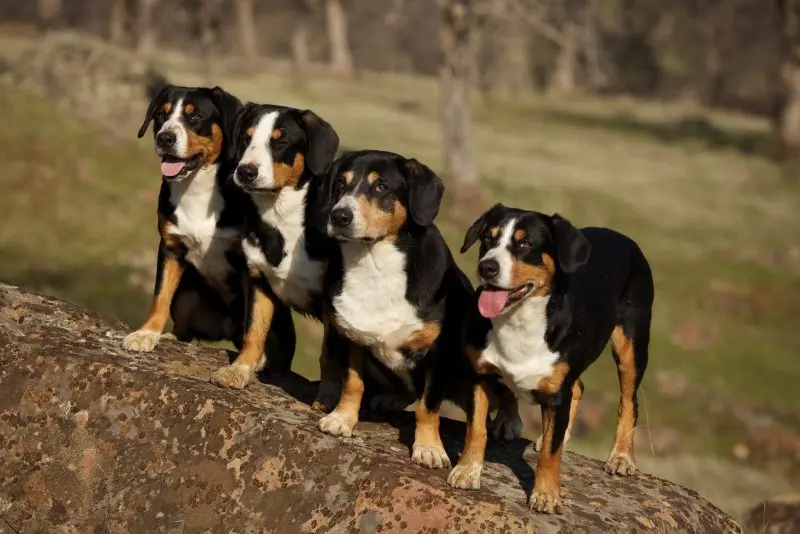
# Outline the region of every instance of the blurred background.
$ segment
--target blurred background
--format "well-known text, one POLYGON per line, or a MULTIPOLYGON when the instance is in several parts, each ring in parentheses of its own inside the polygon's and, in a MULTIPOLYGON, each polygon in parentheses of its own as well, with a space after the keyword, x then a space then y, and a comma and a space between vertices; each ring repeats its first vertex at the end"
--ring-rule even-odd
MULTIPOLYGON (((156 204, 160 175, 150 136, 138 141, 135 135, 147 105, 146 88, 158 75, 182 85, 219 85, 243 99, 312 109, 335 126, 346 149, 386 149, 420 159, 441 173, 448 186, 438 223, 456 251, 470 222, 494 201, 566 216, 579 226, 608 225, 636 238, 653 265, 657 291, 650 364, 641 390, 637 456, 641 469, 693 488, 739 519, 765 499, 800 492, 800 177, 796 160, 800 153, 800 7, 791 0, 109 0, 0 0, 0 186, 0 280, 79 303, 136 327, 146 314, 153 283, 157 243, 156 204)), ((585 394, 569 449, 604 459, 612 442, 619 386, 609 353, 587 372, 585 394)), ((321 328, 299 318, 300 343, 294 369, 315 379, 321 328)), ((475 250, 457 260, 472 277, 475 250)))

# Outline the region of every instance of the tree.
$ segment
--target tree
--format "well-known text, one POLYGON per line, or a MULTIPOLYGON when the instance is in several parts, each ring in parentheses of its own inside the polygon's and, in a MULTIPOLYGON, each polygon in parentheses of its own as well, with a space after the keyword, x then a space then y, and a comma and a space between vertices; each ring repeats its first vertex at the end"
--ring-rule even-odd
POLYGON ((479 181, 477 171, 471 155, 469 143, 469 119, 468 82, 472 60, 471 35, 479 20, 480 14, 471 0, 439 0, 441 11, 441 34, 442 60, 440 80, 440 88, 444 153, 444 175, 452 186, 454 202, 454 214, 465 219, 471 219, 473 213, 484 209, 485 193, 479 181))
POLYGON ((159 0, 137 0, 137 7, 136 38, 136 47, 138 52, 145 55, 149 55, 153 53, 155 49, 157 41, 157 26, 153 20, 153 14, 159 0))
POLYGON ((127 27, 128 21, 127 4, 126 0, 112 0, 110 9, 109 20, 109 40, 113 43, 119 46, 123 45, 126 39, 127 27))
POLYGON ((291 37, 292 63, 292 75, 294 83, 299 86, 305 85, 308 78, 310 67, 310 58, 308 38, 309 38, 309 25, 308 21, 317 0, 296 0, 295 5, 295 11, 297 15, 297 21, 291 37))
POLYGON ((352 77, 354 70, 354 65, 348 42, 348 25, 346 13, 342 4, 342 0, 325 0, 327 31, 330 49, 330 58, 331 70, 334 75, 344 78, 352 77))
POLYGON ((220 30, 225 14, 225 0, 202 0, 200 8, 192 11, 195 17, 193 28, 193 37, 199 41, 206 79, 208 85, 217 85, 217 70, 215 52, 219 39, 220 30))
POLYGON ((252 70, 257 67, 258 57, 258 43, 256 35, 254 0, 236 0, 236 8, 238 23, 238 32, 240 37, 242 49, 248 68, 252 70))
POLYGON ((63 9, 63 5, 62 0, 37 0, 37 11, 39 26, 42 31, 47 31, 53 29, 62 23, 63 9))
POLYGON ((797 159, 800 154, 800 20, 794 0, 776 0, 776 19, 781 55, 781 62, 777 75, 777 84, 779 88, 773 121, 774 131, 785 153, 793 159, 797 159))

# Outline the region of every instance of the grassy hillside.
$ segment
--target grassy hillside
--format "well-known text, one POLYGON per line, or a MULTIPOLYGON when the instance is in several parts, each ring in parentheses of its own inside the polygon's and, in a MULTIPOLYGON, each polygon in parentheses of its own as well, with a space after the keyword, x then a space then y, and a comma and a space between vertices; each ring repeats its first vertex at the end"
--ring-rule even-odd
MULTIPOLYGON (((568 101, 488 102, 474 107, 472 141, 481 176, 498 202, 550 212, 558 211, 580 225, 610 225, 638 240, 653 265, 657 292, 650 366, 642 388, 639 439, 642 466, 706 491, 732 512, 790 486, 786 480, 798 464, 760 453, 778 429, 789 441, 800 432, 800 397, 795 393, 800 376, 800 330, 796 326, 800 308, 800 187, 782 177, 780 168, 762 154, 767 126, 752 118, 704 113, 699 110, 620 100, 603 102, 579 99, 568 101), (732 463, 731 450, 736 443, 750 447, 749 467, 732 463), (719 475, 734 471, 741 486, 719 484, 719 475)), ((8 126, 0 131, 0 157, 4 163, 0 201, 0 279, 65 298, 116 317, 134 326, 145 316, 152 282, 157 239, 155 213, 159 169, 148 140, 136 141, 134 128, 123 142, 36 98, 13 92, 0 99, 0 110, 8 126)), ((299 92, 275 75, 246 80, 231 76, 220 83, 243 98, 312 108, 337 128, 345 148, 381 148, 414 156, 436 168, 440 167, 440 146, 435 82, 428 80, 365 74, 357 84, 320 80, 299 92)), ((606 355, 585 376, 587 405, 602 415, 600 426, 574 440, 569 447, 604 457, 612 440, 617 389, 613 360, 606 355)), ((302 321, 296 370, 314 377, 320 331, 315 325, 302 321)), ((454 250, 459 247, 466 227, 447 218, 447 207, 439 223, 454 250)), ((203 80, 166 65, 176 83, 195 84, 203 80)), ((475 251, 458 259, 469 274, 474 273, 475 251)))

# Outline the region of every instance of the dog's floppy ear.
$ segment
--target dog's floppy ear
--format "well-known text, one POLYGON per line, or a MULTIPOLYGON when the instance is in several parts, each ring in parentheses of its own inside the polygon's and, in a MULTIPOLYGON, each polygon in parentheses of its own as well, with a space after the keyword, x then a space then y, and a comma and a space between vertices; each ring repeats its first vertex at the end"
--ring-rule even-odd
POLYGON ((432 224, 439 211, 445 187, 441 178, 428 167, 415 159, 407 159, 404 163, 405 173, 409 182, 409 213, 413 221, 420 226, 427 226, 432 224))
POLYGON ((323 234, 327 233, 327 224, 329 215, 333 205, 333 193, 334 183, 339 174, 342 161, 341 157, 331 164, 326 173, 320 176, 316 176, 313 180, 320 180, 319 184, 312 201, 309 225, 323 234))
POLYGON ((142 138, 146 132, 149 125, 152 120, 156 110, 159 106, 163 105, 163 102, 168 92, 173 87, 171 84, 165 83, 151 101, 146 112, 145 118, 138 132, 137 137, 142 138))
POLYGON ((326 171, 333 161, 339 145, 339 138, 333 127, 327 122, 310 110, 306 110, 301 113, 302 126, 305 132, 307 141, 307 148, 306 163, 312 172, 317 175, 321 175, 326 171))
POLYGON ((228 141, 235 135, 233 130, 237 115, 242 107, 241 101, 235 96, 227 92, 217 85, 210 92, 212 101, 221 114, 223 122, 222 127, 223 131, 223 135, 228 141))
POLYGON ((466 232, 464 241, 460 250, 463 255, 477 240, 484 231, 486 226, 489 215, 496 210, 504 207, 501 203, 497 203, 480 216, 471 226, 466 232))
POLYGON ((250 110, 257 106, 251 102, 248 102, 237 109, 231 120, 230 133, 226 138, 225 153, 227 160, 232 162, 236 159, 239 140, 240 140, 241 129, 245 118, 250 110))
POLYGON ((583 233, 574 226, 569 221, 558 214, 554 214, 551 218, 551 222, 556 243, 557 261, 560 269, 567 273, 574 272, 588 261, 591 250, 591 245, 583 233))

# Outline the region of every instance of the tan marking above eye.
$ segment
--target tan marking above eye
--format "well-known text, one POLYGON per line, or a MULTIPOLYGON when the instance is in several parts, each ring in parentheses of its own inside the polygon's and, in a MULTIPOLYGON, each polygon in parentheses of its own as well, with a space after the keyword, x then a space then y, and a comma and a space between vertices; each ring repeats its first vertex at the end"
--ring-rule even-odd
POLYGON ((164 112, 169 113, 171 112, 172 108, 172 104, 170 103, 165 103, 163 107, 164 112))
POLYGON ((527 232, 523 229, 517 229, 514 233, 514 238, 516 241, 520 241, 524 239, 527 235, 527 232))
POLYGON ((248 128, 245 133, 246 133, 247 137, 252 137, 254 134, 254 126, 253 128, 252 126, 248 128))
POLYGON ((378 180, 382 177, 380 175, 377 171, 373 171, 368 174, 367 179, 369 184, 372 185, 378 180))
POLYGON ((342 174, 342 175, 345 179, 346 183, 349 184, 351 183, 354 177, 354 171, 347 171, 343 173, 342 174))
POLYGON ((184 106, 184 110, 186 114, 190 114, 194 112, 195 108, 193 104, 187 104, 184 106))
POLYGON ((272 132, 271 137, 273 139, 277 139, 281 138, 282 134, 282 132, 280 129, 276 129, 272 132))
POLYGON ((490 233, 493 238, 496 238, 498 235, 500 231, 500 227, 493 227, 490 229, 490 233))

